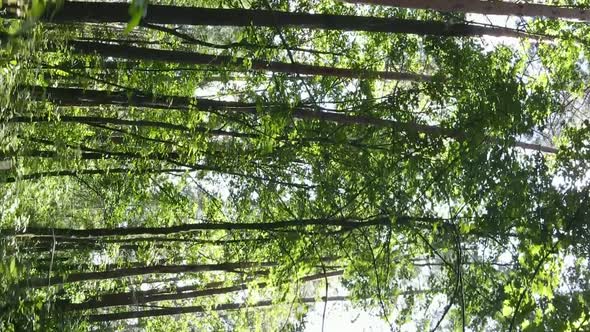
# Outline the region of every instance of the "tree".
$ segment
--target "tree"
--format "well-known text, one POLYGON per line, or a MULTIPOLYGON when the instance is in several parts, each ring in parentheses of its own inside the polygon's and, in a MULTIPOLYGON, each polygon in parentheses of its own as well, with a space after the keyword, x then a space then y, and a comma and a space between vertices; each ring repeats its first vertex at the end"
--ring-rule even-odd
MULTIPOLYGON (((153 290, 149 292, 139 291, 111 294, 104 294, 98 299, 92 299, 82 303, 59 303, 58 306, 64 306, 64 310, 84 310, 101 308, 113 306, 132 305, 171 300, 191 299, 203 296, 209 296, 247 290, 249 285, 244 283, 238 285, 227 287, 198 289, 194 286, 177 287, 175 292, 153 292, 153 290)), ((324 278, 338 276, 342 275, 342 271, 335 271, 322 274, 311 275, 301 278, 300 282, 307 282, 317 280, 324 278)), ((255 287, 262 288, 268 287, 268 283, 258 283, 255 287)))
POLYGON ((405 0, 346 0, 347 2, 356 3, 362 3, 416 9, 434 10, 450 12, 473 13, 487 15, 509 15, 535 17, 542 17, 560 19, 572 19, 584 21, 590 20, 590 11, 581 7, 580 8, 532 3, 520 3, 504 1, 471 1, 455 0, 451 1, 437 0, 432 1, 422 0, 417 1, 405 0))
MULTIPOLYGON (((184 313, 201 313, 209 311, 206 308, 198 306, 195 307, 185 306, 185 307, 160 309, 141 311, 127 312, 123 312, 111 314, 94 315, 89 317, 90 321, 95 322, 110 321, 134 318, 151 317, 166 315, 176 315, 184 313)), ((229 304, 222 304, 216 307, 212 310, 234 310, 243 308, 243 304, 239 303, 233 303, 229 304)), ((273 303, 269 301, 261 301, 252 305, 252 307, 263 307, 272 305, 273 303)), ((345 297, 340 296, 338 297, 330 297, 322 299, 322 301, 345 301, 345 297)), ((316 302, 316 299, 312 298, 304 298, 299 300, 303 303, 312 303, 316 302)))
POLYGON ((480 32, 509 30, 455 23, 461 14, 369 6, 354 7, 317 0, 253 2, 248 10, 235 3, 224 9, 112 3, 65 2, 61 11, 34 1, 24 16, 4 14, 2 79, 0 154, 0 330, 69 330, 302 330, 316 301, 334 299, 375 313, 394 330, 412 321, 416 330, 445 329, 470 330, 573 330, 587 328, 588 252, 588 125, 577 108, 584 107, 586 76, 582 70, 585 26, 563 20, 527 19, 527 32, 556 36, 552 43, 491 45, 488 38, 457 38, 480 32), (391 73, 413 73, 403 82, 384 79, 391 73), (446 302, 437 309, 428 307, 434 298, 446 302), (564 119, 559 131, 546 128, 564 119))
MULTIPOLYGON (((165 24, 233 26, 289 27, 349 31, 362 31, 396 33, 410 33, 422 35, 447 36, 477 36, 484 35, 518 37, 523 36, 519 32, 504 28, 493 28, 464 24, 449 24, 442 22, 424 22, 413 20, 345 15, 294 13, 266 10, 209 8, 150 5, 147 13, 140 22, 155 24, 165 24)), ((92 22, 96 23, 127 22, 129 18, 128 3, 88 2, 66 2, 54 11, 49 11, 45 18, 57 23, 76 22, 92 22)))

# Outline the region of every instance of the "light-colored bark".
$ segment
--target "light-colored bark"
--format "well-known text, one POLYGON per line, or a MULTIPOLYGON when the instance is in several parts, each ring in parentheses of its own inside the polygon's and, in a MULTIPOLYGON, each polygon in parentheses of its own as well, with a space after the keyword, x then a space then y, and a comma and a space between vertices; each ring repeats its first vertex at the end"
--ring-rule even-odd
POLYGON ((553 6, 543 4, 501 1, 455 0, 344 0, 345 2, 370 4, 415 9, 435 10, 449 12, 457 12, 490 15, 509 15, 533 17, 541 17, 561 19, 571 19, 583 21, 590 21, 590 9, 567 7, 553 6))

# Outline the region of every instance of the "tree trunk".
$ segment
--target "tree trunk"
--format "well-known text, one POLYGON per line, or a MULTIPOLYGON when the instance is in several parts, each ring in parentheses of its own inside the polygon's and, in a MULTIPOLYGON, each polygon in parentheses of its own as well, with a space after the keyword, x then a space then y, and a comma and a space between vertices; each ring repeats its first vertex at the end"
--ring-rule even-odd
POLYGON ((32 116, 16 116, 5 120, 5 122, 12 123, 28 123, 49 122, 53 121, 58 122, 69 123, 92 124, 107 124, 122 125, 142 127, 154 127, 173 130, 186 131, 190 130, 186 126, 162 122, 145 120, 130 120, 115 118, 110 118, 94 116, 75 116, 61 115, 59 117, 52 118, 45 115, 36 115, 32 116))
MULTIPOLYGON (((131 159, 143 159, 161 161, 175 160, 179 157, 178 153, 172 152, 164 154, 154 153, 143 155, 139 153, 132 152, 100 151, 96 150, 96 152, 80 152, 77 157, 82 160, 120 159, 124 160, 131 159)), ((19 151, 4 153, 0 153, 0 157, 25 157, 48 158, 56 159, 62 156, 57 151, 37 150, 25 150, 23 151, 19 151)))
MULTIPOLYGON (((247 289, 247 284, 241 284, 236 286, 195 290, 186 292, 168 293, 145 295, 140 291, 136 292, 129 292, 114 294, 107 294, 97 299, 90 300, 82 303, 58 303, 57 306, 62 305, 65 311, 90 310, 109 307, 118 306, 135 305, 168 300, 177 300, 224 294, 247 289)), ((266 283, 260 283, 256 286, 263 288, 266 287, 266 283)))
POLYGON ((111 168, 109 169, 96 169, 74 170, 64 170, 41 172, 25 174, 17 177, 12 177, 0 178, 0 183, 13 183, 20 180, 33 180, 48 177, 62 177, 86 175, 96 175, 119 174, 146 174, 169 173, 183 173, 188 171, 190 169, 184 168, 178 168, 146 169, 118 168, 111 168))
MULTIPOLYGON (((522 33, 507 28, 487 27, 465 24, 449 24, 445 22, 345 15, 297 13, 250 9, 235 9, 184 7, 149 4, 147 12, 141 23, 208 26, 253 26, 282 28, 287 27, 347 31, 358 31, 428 35, 449 37, 486 35, 503 37, 523 37, 522 33)), ((59 23, 78 22, 111 23, 125 23, 129 21, 129 4, 117 2, 73 2, 67 1, 56 11, 48 10, 43 18, 48 21, 59 23)))
MULTIPOLYGON (((44 253, 50 253, 51 251, 60 252, 72 250, 82 251, 83 250, 104 250, 106 243, 98 241, 91 241, 87 238, 81 239, 73 239, 76 240, 83 240, 81 241, 68 241, 72 239, 70 237, 67 241, 62 241, 56 236, 55 248, 53 248, 53 239, 46 237, 41 238, 34 238, 37 240, 44 240, 32 245, 21 245, 27 252, 44 253)), ((121 250, 130 250, 135 251, 139 248, 139 244, 122 244, 117 247, 121 250)), ((128 243, 133 241, 127 240, 122 242, 128 243)))
MULTIPOLYGON (((124 268, 107 271, 72 273, 65 277, 61 276, 55 276, 51 278, 51 285, 85 281, 92 281, 130 277, 151 274, 195 273, 200 272, 216 271, 233 272, 239 269, 258 267, 272 267, 276 265, 275 263, 259 262, 244 262, 240 263, 201 264, 183 265, 159 265, 124 268)), ((34 287, 42 287, 48 285, 48 278, 36 278, 23 283, 23 286, 34 287)))
POLYGON ((83 53, 96 53, 106 57, 114 57, 118 58, 157 61, 182 64, 216 66, 231 66, 233 62, 238 64, 249 63, 252 70, 308 75, 366 79, 374 78, 388 80, 419 81, 429 81, 432 76, 409 73, 362 70, 292 63, 243 58, 224 55, 215 55, 183 51, 174 51, 136 47, 132 46, 80 41, 70 41, 75 51, 83 53))
MULTIPOLYGON (((173 108, 188 109, 192 104, 203 110, 256 114, 257 110, 256 104, 250 103, 232 102, 190 98, 177 96, 163 96, 159 97, 134 95, 130 97, 122 93, 111 93, 104 91, 86 91, 79 89, 46 88, 49 99, 57 100, 59 104, 71 106, 84 106, 105 104, 165 108, 167 104, 173 108), (77 99, 71 96, 78 94, 77 99)), ((366 125, 390 128, 402 131, 415 132, 421 132, 432 135, 458 138, 462 135, 454 130, 435 126, 400 122, 365 116, 355 116, 332 112, 317 112, 308 107, 300 107, 292 110, 292 116, 301 119, 333 122, 343 125, 366 125)), ((38 117, 17 117, 9 120, 11 122, 35 122, 43 119, 38 117)), ((82 117, 65 117, 61 117, 67 121, 81 122, 80 120, 92 122, 92 118, 81 119, 82 117)), ((97 118, 96 121, 104 121, 103 118, 97 118)))
MULTIPOLYGON (((0 178, 0 183, 13 183, 19 180, 28 180, 37 179, 45 177, 56 177, 86 175, 99 175, 123 173, 134 174, 142 174, 187 171, 202 171, 234 176, 244 178, 293 187, 309 189, 310 186, 303 184, 279 180, 272 178, 243 173, 215 166, 201 164, 189 163, 179 160, 161 158, 155 154, 144 156, 138 153, 126 152, 110 152, 106 151, 103 153, 80 153, 81 160, 99 160, 111 158, 126 160, 147 158, 149 160, 157 160, 176 165, 185 168, 184 170, 163 168, 162 170, 154 169, 146 170, 126 168, 94 169, 52 171, 26 174, 15 177, 0 178)), ((28 154, 24 153, 23 155, 33 157, 55 158, 59 155, 52 151, 33 151, 28 154)))
MULTIPOLYGON (((203 223, 189 224, 167 227, 134 227, 112 228, 81 229, 49 228, 27 227, 25 232, 17 232, 12 229, 2 229, 1 234, 5 236, 54 237, 52 236, 87 238, 93 238, 115 236, 167 235, 197 231, 218 230, 256 230, 263 231, 274 230, 289 227, 316 226, 333 226, 345 228, 354 228, 378 225, 390 225, 391 221, 389 216, 382 216, 366 221, 359 221, 347 218, 335 219, 308 219, 292 220, 273 222, 247 223, 232 223, 228 222, 218 223, 209 222, 203 223)), ((432 220, 432 218, 408 218, 413 220, 424 219, 432 220)))
MULTIPOLYGON (((80 303, 62 303, 64 310, 69 311, 94 309, 117 306, 143 304, 153 302, 172 300, 190 299, 198 297, 216 295, 229 293, 247 289, 248 285, 244 283, 235 286, 214 288, 199 289, 195 290, 198 286, 183 287, 175 292, 148 293, 140 291, 111 294, 106 294, 97 299, 93 299, 80 303)), ((298 279, 302 282, 312 281, 342 275, 343 271, 336 271, 311 275, 298 279)), ((263 288, 267 287, 267 283, 258 283, 257 288, 263 288)))
MULTIPOLYGON (((187 110, 195 108, 199 110, 208 111, 224 111, 243 112, 251 114, 257 114, 258 112, 255 103, 247 103, 180 96, 159 96, 147 93, 145 94, 134 92, 124 92, 70 88, 61 88, 34 86, 24 86, 23 91, 29 92, 34 100, 42 100, 47 99, 60 106, 90 106, 111 105, 144 107, 158 109, 170 109, 187 110)), ((181 130, 188 130, 190 128, 180 125, 156 122, 149 122, 144 125, 151 125, 166 128, 181 130)), ((126 124, 118 119, 102 118, 90 118, 84 121, 101 123, 126 124)), ((130 125, 142 126, 144 124, 132 122, 130 125)), ((78 118, 71 118, 74 121, 78 118)))
POLYGON ((197 239, 178 237, 160 237, 156 236, 146 237, 120 238, 92 238, 84 237, 80 238, 65 236, 60 236, 56 235, 55 237, 37 237, 31 238, 38 242, 36 245, 30 246, 26 244, 22 246, 28 249, 33 248, 39 248, 46 252, 48 247, 52 247, 54 238, 57 245, 56 250, 60 250, 61 247, 73 246, 78 245, 83 248, 92 248, 104 249, 107 244, 120 244, 119 248, 123 249, 134 250, 139 245, 135 244, 139 242, 172 243, 195 244, 226 245, 230 244, 256 242, 257 243, 271 241, 266 237, 261 238, 222 240, 197 239))
MULTIPOLYGON (((253 103, 231 102, 197 98, 191 98, 180 96, 160 96, 119 93, 113 93, 105 91, 59 88, 44 88, 48 98, 62 105, 75 106, 95 106, 103 104, 160 108, 169 108, 188 109, 193 105, 202 110, 209 111, 222 111, 240 113, 257 114, 257 106, 253 103)), ((332 122, 344 125, 360 125, 391 128, 397 131, 425 133, 434 136, 440 136, 463 140, 465 136, 459 131, 443 127, 404 122, 359 115, 354 116, 335 112, 314 111, 313 106, 304 106, 293 108, 290 112, 294 118, 309 120, 316 120, 332 122)), ((521 148, 548 153, 558 153, 556 148, 516 141, 514 145, 521 148)), ((33 95, 37 98, 42 95, 39 87, 35 87, 33 95)), ((25 121, 28 117, 19 117, 20 121, 25 121)), ((148 50, 158 52, 170 52, 172 51, 148 50)), ((107 44, 97 44, 102 46, 107 44)))
POLYGON ((359 3, 388 6, 415 9, 438 10, 436 11, 452 12, 471 13, 487 15, 510 15, 532 17, 542 17, 558 19, 573 19, 583 21, 590 21, 590 10, 581 8, 577 8, 554 6, 534 3, 514 2, 491 0, 484 1, 476 0, 343 0, 352 3, 359 3))
MULTIPOLYGON (((141 311, 136 311, 101 314, 87 316, 90 322, 102 322, 138 318, 139 318, 174 315, 192 313, 203 313, 208 311, 207 307, 199 306, 188 306, 184 307, 175 307, 160 309, 156 309, 141 311)), ((272 300, 264 300, 251 305, 246 305, 242 303, 237 303, 221 304, 209 309, 215 311, 232 310, 236 310, 244 308, 248 308, 270 306, 274 304, 272 300)), ((331 297, 322 297, 319 301, 345 301, 349 299, 344 296, 335 296, 331 297)), ((297 301, 300 303, 316 303, 318 299, 312 298, 302 298, 297 301)))
MULTIPOLYGON (((214 136, 223 136, 241 138, 253 138, 257 136, 246 133, 231 132, 195 126, 191 128, 182 125, 159 121, 143 120, 132 120, 115 118, 92 116, 76 116, 62 115, 53 119, 48 116, 42 115, 36 115, 34 116, 15 116, 5 121, 11 123, 28 123, 49 122, 53 120, 57 122, 88 124, 108 124, 129 126, 142 127, 150 127, 189 132, 209 133, 214 136)), ((87 106, 93 103, 84 99, 84 92, 78 96, 78 106, 87 106)), ((111 98, 111 103, 103 103, 106 104, 118 105, 120 101, 111 98)), ((74 102, 63 101, 63 105, 75 106, 74 102)), ((107 96, 108 92, 103 95, 107 96)), ((96 105, 101 105, 97 103, 96 105)))
MULTIPOLYGON (((172 152, 163 154, 159 153, 150 153, 145 155, 135 152, 125 152, 109 151, 93 149, 93 152, 82 152, 77 155, 80 160, 98 160, 115 159, 124 160, 141 159, 166 162, 179 165, 184 166, 193 171, 206 171, 224 174, 228 174, 248 178, 253 178, 250 175, 237 173, 230 170, 223 169, 219 167, 192 163, 176 159, 179 157, 178 153, 172 152)), ((39 150, 33 150, 27 151, 11 153, 0 153, 0 157, 4 156, 17 157, 49 158, 54 159, 58 159, 61 155, 55 151, 39 150)))

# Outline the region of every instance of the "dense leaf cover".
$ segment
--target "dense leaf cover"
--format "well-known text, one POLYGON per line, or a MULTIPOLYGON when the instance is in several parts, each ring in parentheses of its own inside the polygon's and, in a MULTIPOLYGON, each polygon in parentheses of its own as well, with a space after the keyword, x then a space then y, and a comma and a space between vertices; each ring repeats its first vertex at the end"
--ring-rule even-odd
MULTIPOLYGON (((393 331, 467 330, 480 331, 582 331, 590 329, 589 190, 590 130, 588 100, 590 30, 586 22, 570 20, 584 17, 586 1, 567 1, 518 6, 509 19, 486 21, 484 14, 508 13, 511 3, 485 1, 487 6, 446 12, 432 10, 424 1, 369 1, 365 4, 320 0, 181 1, 81 2, 35 0, 16 4, 3 0, 1 37, 0 156, 0 330, 5 331, 242 331, 304 331, 312 308, 338 302, 350 310, 370 312, 393 331)), ((323 325, 331 324, 324 307, 323 325)))

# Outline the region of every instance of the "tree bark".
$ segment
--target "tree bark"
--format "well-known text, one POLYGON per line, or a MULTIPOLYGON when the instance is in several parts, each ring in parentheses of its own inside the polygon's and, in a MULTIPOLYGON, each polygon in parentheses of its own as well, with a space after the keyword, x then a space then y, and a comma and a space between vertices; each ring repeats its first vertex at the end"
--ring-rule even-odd
MULTIPOLYGON (((156 153, 152 153, 145 155, 133 152, 102 151, 95 150, 98 152, 80 152, 77 157, 82 160, 120 159, 140 159, 144 158, 150 160, 165 161, 177 159, 179 157, 178 153, 172 152, 164 154, 156 153)), ((23 151, 0 153, 0 158, 11 157, 25 157, 48 158, 56 159, 60 157, 59 153, 55 151, 41 150, 27 150, 23 151)))
MULTIPOLYGON (((75 106, 95 106, 103 104, 157 108, 171 108, 189 110, 192 106, 205 111, 221 111, 239 113, 258 114, 257 105, 253 103, 233 102, 178 96, 158 96, 134 94, 130 95, 120 92, 115 92, 62 88, 47 88, 33 87, 33 95, 36 99, 42 96, 40 90, 44 89, 48 98, 62 105, 75 106)), ((360 125, 390 128, 398 131, 423 133, 434 136, 441 136, 461 140, 465 139, 464 134, 457 130, 430 125, 404 122, 359 115, 354 116, 335 112, 315 111, 312 106, 305 105, 292 109, 291 113, 294 118, 305 120, 316 120, 332 122, 344 125, 360 125)), ((516 141, 514 146, 535 151, 550 153, 558 153, 556 148, 516 141)), ((169 52, 167 51, 153 50, 160 52, 169 52)), ((267 107, 272 105, 261 105, 267 107)))
MULTIPOLYGON (((87 316, 90 322, 102 322, 138 318, 139 318, 174 315, 192 313, 202 313, 207 312, 208 309, 202 306, 188 306, 184 307, 175 307, 160 309, 156 309, 141 311, 136 311, 101 314, 87 316)), ((209 309, 214 311, 235 310, 243 308, 248 308, 270 306, 277 303, 270 300, 264 300, 251 305, 246 305, 242 303, 237 303, 221 304, 209 309)), ((344 296, 335 296, 331 297, 322 297, 319 301, 345 301, 349 299, 344 296)), ((314 303, 318 301, 314 298, 303 298, 298 300, 299 303, 314 303)))
MULTIPOLYGON (((229 169, 225 169, 217 166, 189 163, 184 163, 183 161, 168 159, 163 161, 183 167, 185 169, 172 169, 168 168, 143 170, 139 169, 125 168, 93 169, 70 170, 51 171, 25 174, 17 177, 12 177, 0 178, 0 183, 13 183, 19 180, 32 180, 47 177, 60 177, 86 175, 131 174, 148 174, 172 172, 202 171, 211 172, 255 180, 282 185, 284 186, 308 189, 313 187, 303 184, 279 180, 272 178, 242 173, 229 169)), ((138 154, 126 153, 106 152, 108 153, 82 153, 80 157, 84 160, 97 160, 111 158, 128 159, 143 158, 145 157, 138 154)), ((38 157, 47 157, 54 158, 58 155, 52 151, 35 151, 31 156, 38 157)))
POLYGON ((62 177, 86 175, 96 175, 119 174, 142 174, 173 173, 183 173, 190 170, 186 168, 180 168, 146 169, 116 168, 112 168, 108 169, 96 169, 74 170, 62 170, 42 172, 32 173, 21 175, 17 177, 9 177, 2 179, 0 177, 0 183, 13 183, 20 180, 33 180, 48 177, 62 177))
MULTIPOLYGON (((29 92, 34 100, 42 100, 47 99, 58 105, 65 106, 86 106, 117 105, 126 107, 131 106, 159 109, 169 109, 188 110, 193 108, 205 111, 222 111, 244 112, 250 114, 257 114, 256 104, 252 103, 247 103, 215 100, 202 98, 196 98, 181 96, 161 96, 150 94, 145 94, 129 91, 114 91, 96 90, 73 88, 63 88, 32 86, 24 86, 23 90, 29 92)), ((184 130, 188 130, 187 126, 157 122, 149 123, 145 125, 150 125, 173 129, 184 130)), ((102 118, 90 118, 84 121, 102 123, 125 124, 118 119, 102 118)), ((135 122, 131 125, 143 125, 135 122)), ((78 118, 71 118, 75 121, 78 118)))
MULTIPOLYGON (((497 27, 487 27, 465 24, 449 24, 445 22, 345 15, 297 13, 265 10, 186 7, 159 5, 151 5, 147 6, 147 13, 140 23, 184 25, 234 26, 286 27, 347 31, 358 31, 428 35, 449 37, 486 35, 503 37, 523 37, 522 33, 510 29, 497 27)), ((108 23, 125 23, 129 21, 129 4, 118 2, 73 2, 67 1, 56 11, 48 10, 43 17, 44 20, 58 23, 79 22, 108 23)))
MULTIPOLYGON (((81 251, 86 250, 105 250, 105 243, 98 241, 89 241, 89 239, 73 239, 76 240, 83 240, 81 241, 69 241, 71 238, 66 241, 62 241, 56 237, 55 249, 53 246, 53 239, 46 237, 42 238, 34 238, 37 240, 42 240, 33 245, 25 244, 21 246, 28 252, 33 252, 41 254, 44 253, 50 253, 51 251, 60 252, 75 250, 81 251)), ((121 250, 131 250, 135 251, 139 248, 139 244, 122 244, 117 247, 121 250)), ((133 243, 133 241, 125 241, 125 243, 133 243)))
POLYGON ((558 19, 573 19, 583 21, 590 21, 590 10, 583 8, 564 7, 533 3, 500 1, 494 0, 481 1, 479 0, 344 0, 345 2, 371 4, 404 8, 434 10, 448 12, 452 12, 471 13, 487 15, 510 15, 532 17, 542 17, 558 19))
MULTIPOLYGON (((54 237, 52 236, 79 238, 94 238, 116 236, 167 235, 198 231, 217 230, 252 230, 267 231, 290 227, 319 226, 333 226, 352 229, 362 227, 381 225, 387 226, 392 224, 389 216, 381 216, 367 221, 360 221, 347 218, 333 219, 322 218, 314 219, 286 220, 288 221, 249 223, 231 222, 215 223, 211 222, 191 224, 185 224, 176 226, 164 227, 133 227, 111 228, 81 229, 53 228, 27 227, 25 232, 17 232, 12 229, 2 229, 1 234, 5 236, 38 237, 54 237)), ((432 218, 408 218, 414 220, 425 220, 432 221, 432 218)))
MULTIPOLYGON (((232 132, 201 127, 194 127, 190 128, 186 126, 182 125, 159 121, 143 120, 133 120, 94 116, 76 116, 62 115, 53 119, 45 115, 36 115, 34 116, 15 116, 5 121, 11 123, 30 123, 49 122, 53 120, 57 122, 88 124, 108 124, 129 126, 142 127, 151 127, 188 132, 208 133, 215 136, 223 136, 239 138, 252 138, 257 136, 246 133, 232 132)), ((85 94, 81 93, 78 97, 77 106, 100 105, 84 99, 85 94)), ((77 103, 57 100, 59 104, 73 106, 77 103)), ((119 101, 112 99, 110 103, 105 102, 105 104, 117 105, 119 101)), ((107 96, 108 92, 103 95, 107 96)), ((147 105, 152 105, 148 103, 147 105)))
MULTIPOLYGON (((173 164, 177 164, 181 166, 185 166, 192 171, 208 171, 223 174, 228 174, 248 178, 253 178, 252 176, 235 172, 230 170, 226 170, 216 166, 189 163, 176 159, 180 156, 174 152, 164 154, 156 153, 151 153, 143 156, 141 153, 131 152, 103 151, 94 149, 94 152, 82 152, 77 155, 82 160, 92 160, 115 159, 123 160, 142 159, 167 162, 173 164)), ((0 157, 24 157, 47 158, 57 159, 61 156, 55 151, 39 150, 31 150, 14 153, 0 153, 0 157)), ((256 179, 261 179, 258 177, 253 177, 256 179)))
MULTIPOLYGON (((151 274, 195 273, 200 272, 218 271, 231 272, 241 269, 256 267, 272 267, 276 265, 275 263, 261 262, 243 262, 241 263, 200 264, 184 265, 159 265, 124 268, 107 271, 72 273, 65 277, 61 276, 55 276, 51 278, 51 285, 70 283, 84 281, 94 281, 130 277, 151 274)), ((34 287, 42 287, 48 285, 48 278, 36 278, 23 283, 23 286, 34 287)))
MULTIPOLYGON (((256 104, 250 103, 220 101, 205 99, 199 99, 177 96, 148 96, 134 95, 130 97, 123 93, 112 93, 104 91, 86 91, 79 89, 45 88, 49 100, 56 100, 58 104, 72 106, 92 106, 105 104, 165 108, 171 108, 188 109, 193 105, 205 111, 221 111, 254 114, 258 113, 256 104)), ((421 132, 432 135, 458 138, 462 135, 454 130, 435 126, 401 122, 365 116, 355 116, 334 112, 315 111, 310 107, 299 107, 292 110, 292 116, 299 119, 334 122, 343 125, 366 125, 390 128, 402 131, 415 132, 421 132)), ((38 117, 19 117, 8 120, 12 122, 25 122, 29 119, 42 120, 38 117)), ((64 117, 66 121, 79 121, 80 117, 64 117)), ((97 118, 96 121, 104 121, 103 118, 97 118)), ((94 121, 92 118, 84 121, 94 121)))
POLYGON ((13 123, 28 123, 49 122, 53 121, 58 122, 69 123, 92 124, 108 124, 143 127, 156 127, 166 129, 182 131, 187 131, 190 129, 186 126, 157 121, 143 120, 131 120, 94 116, 77 116, 61 115, 58 117, 52 118, 46 115, 35 115, 31 116, 16 116, 6 120, 4 122, 13 123))
POLYGON ((107 244, 120 244, 118 248, 132 250, 138 246, 136 243, 140 242, 171 243, 196 244, 225 245, 230 244, 256 242, 257 243, 271 241, 266 237, 261 238, 222 240, 216 240, 198 239, 178 237, 160 237, 156 236, 146 237, 118 238, 96 238, 80 237, 82 238, 55 235, 55 237, 39 237, 31 238, 38 243, 33 246, 24 245, 27 249, 32 248, 42 248, 45 253, 48 246, 52 246, 54 238, 57 242, 57 250, 62 246, 66 247, 70 245, 75 247, 77 245, 83 248, 93 248, 104 249, 107 244))
MULTIPOLYGON (((96 299, 92 299, 81 303, 62 303, 63 309, 67 311, 86 310, 117 306, 143 304, 147 303, 170 300, 178 300, 229 293, 247 289, 247 284, 243 283, 235 286, 215 288, 197 289, 196 291, 197 286, 183 287, 181 291, 180 287, 176 292, 147 293, 142 291, 108 294, 103 295, 96 299)), ((302 283, 342 275, 343 270, 324 273, 320 273, 304 277, 299 279, 302 283)), ((263 288, 267 287, 267 283, 258 283, 257 288, 263 288)))
POLYGON ((368 79, 373 78, 387 80, 414 81, 429 81, 432 76, 412 73, 377 71, 319 66, 305 64, 249 59, 224 55, 215 55, 183 51, 173 51, 157 49, 143 48, 133 46, 81 41, 70 41, 75 51, 87 54, 97 53, 105 57, 114 57, 118 58, 155 61, 183 64, 214 66, 230 66, 234 63, 241 65, 248 62, 251 70, 318 76, 330 76, 342 78, 349 78, 368 79))

